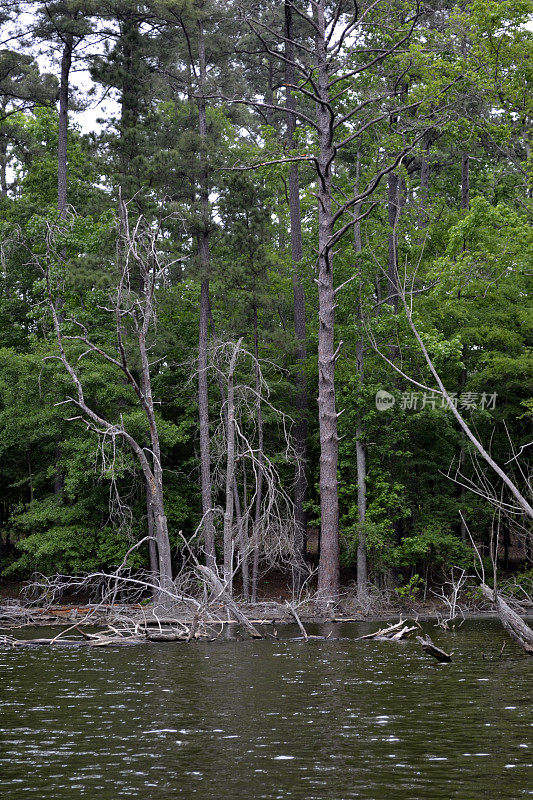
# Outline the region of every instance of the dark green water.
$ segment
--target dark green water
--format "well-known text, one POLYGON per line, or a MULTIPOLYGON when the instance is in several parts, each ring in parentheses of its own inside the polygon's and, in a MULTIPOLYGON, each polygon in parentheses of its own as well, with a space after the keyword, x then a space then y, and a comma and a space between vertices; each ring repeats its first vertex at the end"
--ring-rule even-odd
MULTIPOLYGON (((245 800, 287 798, 306 800, 382 800, 517 799, 533 795, 533 726, 531 683, 533 662, 510 644, 500 660, 497 656, 506 636, 496 620, 466 622, 457 633, 445 633, 427 626, 436 643, 455 651, 454 663, 442 666, 423 653, 416 642, 296 641, 220 641, 216 643, 146 645, 112 649, 24 649, 0 651, 0 796, 2 800, 91 798, 96 800, 189 798, 245 800), (496 660, 482 660, 482 651, 496 660)), ((319 630, 353 638, 376 628, 368 624, 324 626, 319 630)), ((284 637, 298 635, 292 627, 279 632, 284 637)))

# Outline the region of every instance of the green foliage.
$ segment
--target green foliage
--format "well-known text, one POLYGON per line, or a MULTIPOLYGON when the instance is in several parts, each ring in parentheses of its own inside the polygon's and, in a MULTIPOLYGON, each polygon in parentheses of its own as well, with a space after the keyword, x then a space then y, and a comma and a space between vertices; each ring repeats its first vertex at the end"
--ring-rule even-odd
POLYGON ((395 591, 402 600, 406 600, 413 601, 417 599, 417 597, 422 589, 424 584, 423 579, 416 572, 403 586, 397 587, 396 586, 395 591))

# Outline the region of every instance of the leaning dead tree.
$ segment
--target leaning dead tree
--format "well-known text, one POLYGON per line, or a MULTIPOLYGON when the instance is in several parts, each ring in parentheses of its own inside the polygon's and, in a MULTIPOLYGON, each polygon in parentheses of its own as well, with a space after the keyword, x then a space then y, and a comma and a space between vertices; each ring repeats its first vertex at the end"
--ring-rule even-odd
POLYGON ((509 634, 525 651, 529 655, 533 656, 533 631, 496 591, 492 590, 486 585, 482 583, 482 591, 485 598, 492 602, 500 620, 504 628, 509 634))
MULTIPOLYGON (((533 520, 533 507, 529 498, 518 486, 507 471, 503 470, 475 434, 458 409, 457 405, 452 396, 447 390, 433 360, 430 355, 423 338, 413 318, 413 302, 414 290, 407 290, 407 275, 404 283, 398 282, 398 295, 401 301, 407 321, 425 361, 430 373, 438 388, 428 386, 416 380, 404 371, 382 351, 370 327, 365 328, 373 348, 395 371, 412 384, 435 395, 441 396, 446 406, 455 418, 460 428, 472 445, 478 455, 498 477, 510 494, 514 502, 516 511, 521 511, 529 520, 533 520)), ((532 492, 528 474, 526 484, 530 497, 532 492)), ((416 272, 410 279, 413 288, 415 284, 416 272)), ((487 494, 487 500, 494 500, 493 496, 487 494)), ((467 487, 472 488, 473 484, 467 487)))
POLYGON ((82 321, 71 315, 67 306, 62 305, 62 318, 59 319, 57 298, 61 294, 65 263, 65 243, 76 219, 70 212, 57 221, 47 221, 42 252, 32 252, 32 259, 44 276, 46 299, 58 348, 58 359, 72 380, 74 392, 58 405, 71 405, 79 412, 67 419, 72 422, 80 422, 99 437, 101 447, 111 443, 114 451, 117 440, 125 443, 138 461, 145 479, 148 497, 148 509, 153 515, 153 526, 157 560, 152 569, 162 590, 172 585, 172 566, 163 488, 163 473, 158 423, 152 391, 152 367, 150 360, 153 333, 157 320, 156 293, 172 263, 164 254, 160 246, 161 226, 157 223, 150 224, 141 216, 131 227, 126 204, 121 201, 118 226, 116 266, 117 281, 109 293, 108 304, 97 306, 111 321, 114 337, 114 343, 107 347, 97 342, 82 321), (147 423, 149 442, 148 447, 129 431, 120 413, 114 420, 104 416, 86 397, 83 373, 83 361, 89 357, 100 359, 115 367, 131 388, 147 423))
MULTIPOLYGON (((518 463, 518 474, 524 483, 525 491, 520 489, 512 473, 503 469, 467 423, 444 384, 413 317, 413 291, 407 291, 407 275, 404 283, 398 282, 398 295, 401 301, 407 321, 437 388, 425 385, 415 380, 382 352, 371 330, 367 328, 370 340, 377 353, 401 376, 418 387, 441 396, 458 423, 460 428, 473 447, 476 455, 473 460, 475 477, 460 484, 482 497, 495 508, 495 513, 500 517, 502 513, 515 520, 524 520, 520 526, 529 542, 531 535, 531 521, 533 517, 531 473, 523 469, 517 461, 524 447, 517 453, 511 443, 513 455, 509 462, 518 463), (487 473, 497 477, 499 485, 495 485, 487 473), (480 462, 486 466, 485 470, 480 467, 480 462)), ((498 536, 491 544, 491 555, 493 566, 494 590, 486 585, 481 557, 469 532, 473 545, 482 568, 482 590, 486 598, 492 601, 504 628, 531 655, 533 643, 533 632, 497 593, 497 564, 498 536)), ((417 271, 409 280, 414 288, 417 271)), ((459 512, 464 526, 468 530, 463 514, 459 512)))

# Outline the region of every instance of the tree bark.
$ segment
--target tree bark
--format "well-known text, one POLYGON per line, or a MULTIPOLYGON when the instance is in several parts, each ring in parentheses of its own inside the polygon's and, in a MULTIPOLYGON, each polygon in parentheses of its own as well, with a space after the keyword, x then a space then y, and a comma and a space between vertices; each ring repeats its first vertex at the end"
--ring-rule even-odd
MULTIPOLYGON (((146 329, 144 324, 140 329, 138 337, 141 360, 142 380, 144 405, 148 420, 150 432, 152 459, 152 474, 149 479, 150 499, 153 512, 159 565, 159 577, 162 588, 168 590, 172 587, 172 565, 167 520, 164 509, 163 480, 163 475, 159 437, 155 415, 151 384, 150 368, 146 344, 146 329)), ((152 316, 151 300, 147 299, 148 308, 146 313, 152 316)), ((146 291, 151 292, 148 286, 146 291)))
POLYGON ((149 540, 149 555, 150 571, 154 585, 157 582, 159 573, 159 564, 157 548, 157 544, 155 539, 154 520, 153 510, 151 500, 151 494, 149 482, 145 481, 146 493, 147 524, 149 540))
POLYGON ((209 275, 210 261, 209 238, 209 200, 208 173, 206 163, 205 143, 207 136, 207 121, 204 94, 206 79, 205 37, 202 22, 198 20, 199 41, 198 39, 199 57, 200 98, 198 99, 199 133, 202 147, 200 152, 204 162, 201 171, 200 188, 201 225, 198 237, 198 247, 201 273, 202 277, 200 303, 198 395, 201 472, 201 487, 204 540, 207 566, 216 571, 215 531, 214 524, 211 479, 208 384, 207 376, 208 358, 209 292, 209 275))
POLYGON ((263 424, 261 402, 262 386, 261 388, 259 361, 257 308, 254 304, 254 351, 255 361, 254 365, 255 373, 256 408, 256 418, 258 437, 258 442, 257 461, 258 459, 255 505, 254 528, 253 566, 252 571, 252 602, 257 602, 257 594, 259 571, 259 561, 261 542, 261 514, 263 479, 263 457, 264 453, 263 432, 263 424))
POLYGON ((390 172, 387 179, 388 191, 388 219, 389 225, 388 248, 387 291, 387 303, 392 306, 394 313, 397 314, 399 293, 398 280, 397 246, 398 242, 397 231, 397 225, 399 217, 400 203, 399 193, 400 191, 400 182, 396 173, 390 172))
POLYGON ((237 360, 242 340, 239 340, 235 347, 229 363, 228 374, 226 439, 227 457, 226 468, 223 546, 224 553, 223 574, 227 593, 232 597, 233 589, 233 523, 234 501, 235 459, 235 414, 234 391, 234 374, 237 360))
POLYGON ((514 640, 525 650, 528 655, 533 656, 533 631, 510 607, 500 596, 486 585, 482 584, 482 592, 484 596, 492 602, 503 626, 514 640))
MULTIPOLYGON (((307 356, 306 337, 305 292, 300 276, 300 266, 303 256, 299 178, 298 165, 294 162, 289 171, 289 205, 291 252, 293 268, 292 274, 294 318, 294 327, 296 342, 297 376, 296 374, 295 423, 293 431, 297 461, 295 469, 294 494, 296 547, 304 560, 307 550, 307 515, 304 507, 307 487, 306 469, 307 449, 307 419, 308 405, 307 380, 305 365, 307 356)), ((286 70, 287 90, 286 94, 287 118, 287 140, 289 148, 294 147, 294 134, 296 126, 296 99, 290 88, 295 82, 294 53, 291 4, 285 0, 286 70)))
POLYGON ((8 144, 6 134, 0 136, 0 194, 6 198, 8 194, 7 175, 7 154, 8 144))
POLYGON ((469 210, 470 192, 469 158, 468 152, 463 152, 461 158, 461 210, 469 210))
MULTIPOLYGON (((74 44, 74 38, 72 34, 66 33, 63 39, 63 44, 59 93, 58 142, 58 209, 61 217, 65 219, 67 212, 67 182, 68 160, 68 121, 69 99, 69 82, 74 44)), ((55 456, 54 492, 57 497, 62 495, 64 487, 64 475, 60 467, 62 453, 61 440, 56 441, 55 456)), ((62 297, 58 297, 56 303, 60 322, 63 318, 62 306, 64 301, 62 297)), ((62 257, 65 261, 67 254, 65 247, 62 252, 62 257)))
MULTIPOLYGON (((358 521, 357 568, 357 593, 359 601, 364 604, 367 600, 368 592, 367 552, 365 530, 367 497, 366 492, 366 448, 364 438, 364 429, 360 411, 358 411, 356 429, 356 459, 357 481, 358 521)), ((356 343, 356 364, 361 387, 364 381, 363 309, 361 299, 359 299, 357 313, 359 324, 359 337, 356 343)), ((360 254, 362 250, 361 227, 360 222, 356 221, 354 225, 354 250, 358 264, 360 283, 360 293, 362 284, 362 267, 360 254)), ((355 193, 359 192, 360 168, 360 155, 358 151, 356 165, 355 193)), ((357 219, 361 212, 361 206, 358 202, 354 208, 354 214, 357 219)))
POLYGON ((67 183, 68 153, 67 149, 68 137, 69 82, 70 73, 74 43, 74 36, 70 33, 65 33, 63 39, 63 48, 61 62, 61 71, 59 93, 58 143, 58 209, 62 217, 66 216, 67 204, 67 183))
POLYGON ((418 227, 421 231, 427 227, 429 219, 429 212, 428 208, 429 198, 430 168, 430 163, 429 159, 431 143, 429 133, 424 138, 424 154, 422 157, 420 168, 420 199, 418 219, 418 227))
POLYGON ((314 20, 317 28, 316 45, 317 88, 320 101, 317 107, 317 114, 319 149, 318 160, 318 292, 319 314, 318 347, 318 399, 320 446, 320 502, 321 512, 320 553, 318 577, 318 592, 325 601, 336 599, 339 588, 339 517, 337 469, 338 465, 338 442, 335 391, 335 363, 336 357, 334 335, 335 297, 333 274, 333 253, 330 245, 333 232, 331 170, 335 153, 333 145, 332 119, 329 107, 328 69, 325 14, 325 0, 319 0, 314 6, 314 20))
POLYGON ((204 541, 207 565, 211 570, 216 568, 215 536, 211 482, 209 415, 207 370, 208 366, 208 326, 209 304, 209 278, 203 278, 201 285, 200 308, 199 343, 198 401, 199 409, 200 462, 201 470, 201 487, 204 541))

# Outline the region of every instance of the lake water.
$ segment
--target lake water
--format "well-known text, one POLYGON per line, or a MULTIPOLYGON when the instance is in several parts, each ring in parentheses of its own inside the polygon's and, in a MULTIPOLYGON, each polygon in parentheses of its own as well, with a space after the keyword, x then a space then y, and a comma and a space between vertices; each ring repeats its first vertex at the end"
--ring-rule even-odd
POLYGON ((439 646, 456 651, 452 664, 438 664, 413 641, 399 642, 354 641, 355 637, 377 628, 369 623, 311 626, 308 632, 348 637, 339 641, 289 641, 299 633, 291 625, 279 629, 281 640, 253 641, 220 640, 215 643, 158 644, 109 649, 71 648, 0 649, 0 797, 4 800, 151 799, 183 798, 247 800, 285 798, 297 800, 451 800, 491 800, 533 797, 533 746, 532 683, 533 661, 509 642, 501 658, 497 658, 506 636, 497 620, 469 620, 455 634, 424 625, 439 646))

